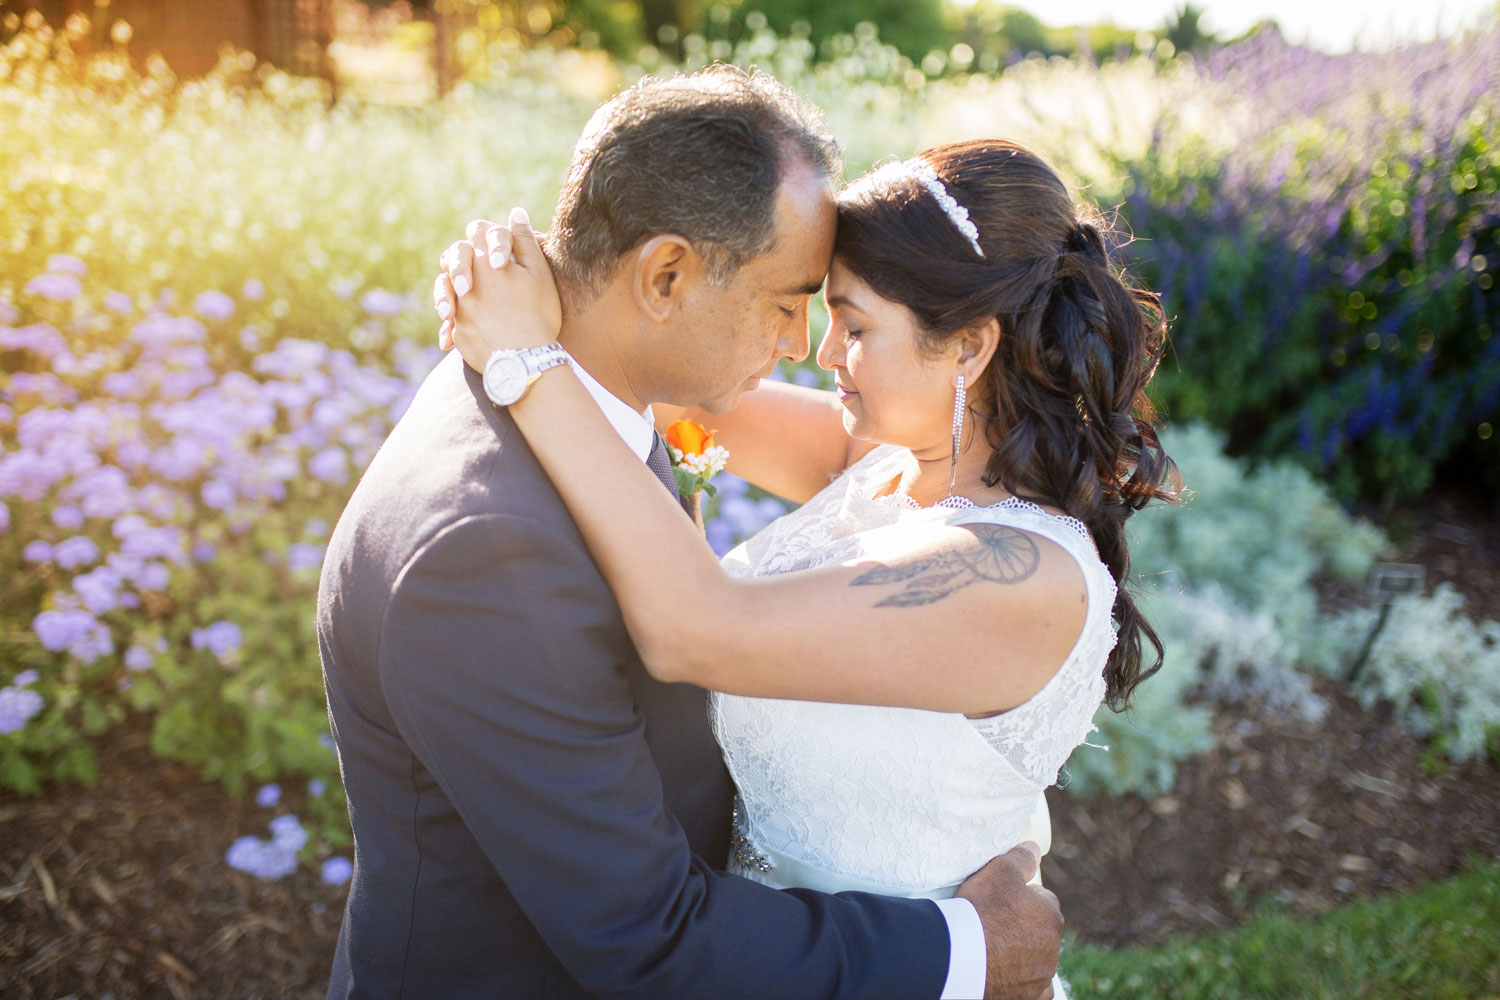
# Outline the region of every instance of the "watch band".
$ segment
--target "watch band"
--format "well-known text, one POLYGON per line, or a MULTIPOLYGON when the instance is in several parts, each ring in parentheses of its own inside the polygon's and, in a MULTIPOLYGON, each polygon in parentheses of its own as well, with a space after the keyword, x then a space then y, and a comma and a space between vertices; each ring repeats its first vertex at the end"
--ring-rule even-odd
POLYGON ((525 349, 503 349, 494 351, 487 362, 483 374, 483 384, 486 394, 496 406, 509 406, 517 402, 544 371, 568 362, 571 358, 560 344, 555 344, 525 349))
POLYGON ((567 363, 571 357, 559 342, 546 346, 528 349, 521 352, 531 379, 534 380, 540 373, 549 369, 567 363))

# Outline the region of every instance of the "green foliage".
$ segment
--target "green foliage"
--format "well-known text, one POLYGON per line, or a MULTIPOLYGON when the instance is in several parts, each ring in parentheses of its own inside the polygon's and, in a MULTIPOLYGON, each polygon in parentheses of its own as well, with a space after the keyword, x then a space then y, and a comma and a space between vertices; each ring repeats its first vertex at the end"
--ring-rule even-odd
POLYGON ((909 59, 919 62, 932 50, 945 51, 951 43, 943 21, 942 6, 939 0, 856 0, 835 4, 810 2, 806 0, 741 0, 735 7, 748 20, 753 11, 763 15, 765 24, 782 36, 805 32, 812 44, 822 48, 839 34, 853 34, 861 23, 878 26, 879 32, 909 59))
MULTIPOLYGON (((1500 622, 1475 623, 1464 611, 1464 599, 1449 584, 1439 584, 1431 595, 1402 597, 1396 601, 1355 681, 1355 693, 1366 705, 1389 702, 1417 731, 1433 736, 1435 750, 1460 762, 1488 753, 1500 762, 1500 622)), ((1361 645, 1374 628, 1377 611, 1359 607, 1335 617, 1327 626, 1347 647, 1361 645)), ((1348 660, 1331 660, 1321 665, 1332 673, 1347 670, 1348 660)))
POLYGON ((1355 996, 1369 1000, 1405 1000, 1412 997, 1449 1000, 1495 995, 1500 989, 1500 923, 1493 918, 1500 909, 1500 866, 1477 860, 1470 872, 1410 895, 1352 904, 1312 921, 1297 920, 1270 907, 1240 929, 1150 948, 1110 949, 1095 945, 1066 944, 1062 956, 1062 974, 1071 985, 1071 995, 1108 1000, 1167 997, 1177 1000, 1341 1000, 1355 996))
POLYGON ((1203 425, 1167 429, 1161 437, 1191 492, 1185 507, 1150 507, 1128 521, 1133 570, 1141 582, 1140 607, 1157 630, 1165 648, 1162 670, 1139 687, 1132 712, 1122 716, 1102 709, 1096 720, 1107 754, 1086 746, 1076 751, 1068 766, 1070 794, 1166 792, 1175 777, 1175 762, 1212 747, 1208 709, 1184 701, 1194 695, 1207 700, 1257 699, 1275 709, 1317 718, 1324 706, 1311 689, 1306 669, 1350 653, 1349 639, 1331 639, 1327 619, 1319 613, 1313 582, 1319 575, 1348 580, 1362 579, 1386 541, 1375 527, 1347 515, 1305 469, 1286 461, 1256 465, 1224 455, 1222 435, 1203 425))
MULTIPOLYGON (((1160 634, 1166 651, 1163 670, 1138 688, 1134 710, 1120 717, 1102 709, 1096 721, 1109 754, 1081 746, 1068 764, 1070 794, 1160 793, 1171 787, 1175 762, 1211 746, 1205 703, 1251 700, 1273 710, 1316 720, 1326 708, 1310 686, 1315 673, 1344 676, 1373 628, 1376 610, 1365 607, 1334 613, 1320 609, 1315 585, 1320 578, 1361 582, 1388 541, 1377 528, 1344 512, 1304 467, 1285 460, 1255 464, 1225 455, 1223 436, 1203 425, 1166 430, 1161 439, 1193 492, 1185 508, 1150 507, 1128 522, 1134 569, 1142 583, 1140 605, 1160 634)), ((1395 605, 1353 689, 1366 704, 1389 702, 1416 731, 1431 738, 1434 753, 1459 762, 1500 748, 1500 622, 1476 623, 1464 614, 1462 597, 1444 584, 1429 596, 1404 597, 1395 605)))
POLYGON ((1145 240, 1130 250, 1142 279, 1163 295, 1174 322, 1174 350, 1158 379, 1157 396, 1177 420, 1205 420, 1227 431, 1234 454, 1296 455, 1347 499, 1363 496, 1388 503, 1422 493, 1444 459, 1464 464, 1493 486, 1500 483, 1500 454, 1491 433, 1500 413, 1500 315, 1491 288, 1500 259, 1495 194, 1500 181, 1500 113, 1490 81, 1500 54, 1500 31, 1406 53, 1335 60, 1288 48, 1272 32, 1207 58, 1204 79, 1232 81, 1251 101, 1223 104, 1225 120, 1238 120, 1239 142, 1230 150, 1167 121, 1151 154, 1122 161, 1126 220, 1145 240), (1441 86, 1409 88, 1411 79, 1442 81, 1441 86))

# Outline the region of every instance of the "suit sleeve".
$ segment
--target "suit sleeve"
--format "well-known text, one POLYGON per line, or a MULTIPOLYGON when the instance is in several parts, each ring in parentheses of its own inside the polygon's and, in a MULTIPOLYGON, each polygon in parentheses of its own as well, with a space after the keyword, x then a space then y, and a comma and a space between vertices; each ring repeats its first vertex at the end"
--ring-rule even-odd
POLYGON ((543 939, 581 986, 609 997, 938 997, 948 971, 949 941, 944 917, 931 901, 773 889, 715 871, 692 853, 680 826, 664 805, 661 785, 626 678, 623 624, 613 600, 577 537, 536 519, 489 514, 456 522, 422 548, 398 577, 381 631, 380 676, 400 732, 453 804, 543 939))

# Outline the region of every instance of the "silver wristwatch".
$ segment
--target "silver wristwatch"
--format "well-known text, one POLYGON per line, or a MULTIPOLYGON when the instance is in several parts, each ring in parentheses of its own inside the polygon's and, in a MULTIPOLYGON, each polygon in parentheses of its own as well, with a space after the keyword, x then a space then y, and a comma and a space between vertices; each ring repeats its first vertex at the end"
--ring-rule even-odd
POLYGON ((555 344, 522 350, 506 349, 493 351, 486 363, 482 378, 484 390, 491 401, 498 406, 509 406, 518 401, 543 371, 567 363, 571 358, 560 344, 555 344))

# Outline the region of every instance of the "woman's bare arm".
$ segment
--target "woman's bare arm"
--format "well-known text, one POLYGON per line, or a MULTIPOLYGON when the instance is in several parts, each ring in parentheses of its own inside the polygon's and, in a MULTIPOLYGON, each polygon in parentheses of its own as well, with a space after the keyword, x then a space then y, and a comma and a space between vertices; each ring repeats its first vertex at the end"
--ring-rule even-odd
MULTIPOLYGON (((1081 572, 1070 556, 1051 542, 997 524, 935 528, 915 544, 893 533, 889 549, 862 563, 743 581, 727 576, 700 536, 653 475, 620 440, 567 365, 546 372, 510 411, 564 500, 622 607, 627 626, 653 676, 745 695, 900 706, 978 714, 1006 709, 1025 701, 1050 679, 1080 635, 1087 604, 1081 572)), ((534 268, 541 255, 529 233, 516 226, 517 266, 476 273, 474 291, 459 302, 456 342, 471 364, 498 348, 536 346, 552 334, 517 323, 517 304, 543 297, 534 268)))
POLYGON ((832 392, 765 380, 759 388, 744 394, 735 409, 725 414, 711 414, 698 409, 656 404, 653 408, 659 430, 679 419, 691 419, 715 431, 715 442, 729 450, 728 470, 761 488, 799 504, 805 502, 851 464, 875 446, 849 437, 842 424, 842 407, 832 392))

